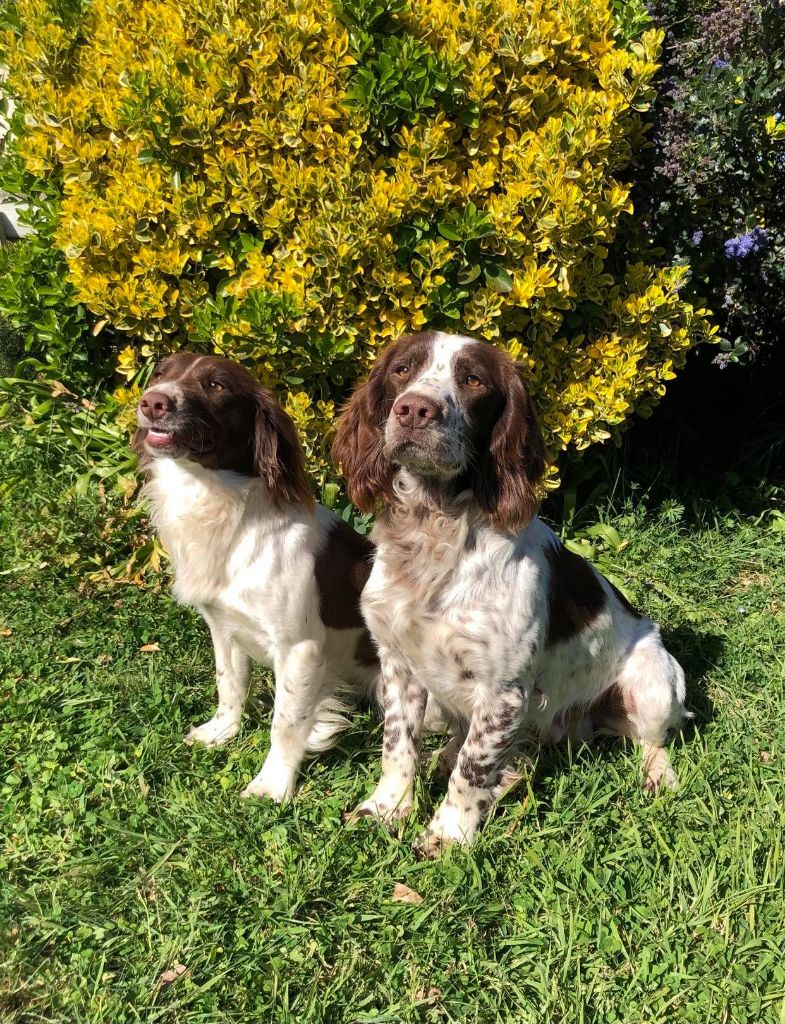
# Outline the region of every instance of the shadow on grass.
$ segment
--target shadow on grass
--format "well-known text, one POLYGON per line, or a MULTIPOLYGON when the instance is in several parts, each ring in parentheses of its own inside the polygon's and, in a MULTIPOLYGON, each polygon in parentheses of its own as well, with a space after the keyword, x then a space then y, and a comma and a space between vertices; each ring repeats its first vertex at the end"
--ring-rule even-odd
POLYGON ((717 634, 697 632, 687 625, 680 625, 674 629, 662 631, 663 641, 668 649, 683 667, 686 679, 687 696, 686 701, 687 707, 695 716, 687 726, 684 735, 689 736, 696 725, 700 726, 714 720, 714 706, 707 692, 706 681, 709 674, 723 658, 725 639, 717 634))

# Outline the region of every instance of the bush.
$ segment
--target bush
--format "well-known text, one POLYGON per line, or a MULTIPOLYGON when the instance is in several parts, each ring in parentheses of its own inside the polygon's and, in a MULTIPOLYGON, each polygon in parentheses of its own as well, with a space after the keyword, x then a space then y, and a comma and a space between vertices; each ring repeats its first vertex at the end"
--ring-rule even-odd
MULTIPOLYGON (((642 141, 641 114, 650 104, 661 36, 653 30, 626 41, 643 24, 642 5, 614 3, 616 22, 604 0, 489 0, 473 5, 450 0, 308 0, 302 3, 205 0, 115 1, 19 0, 7 18, 2 57, 19 104, 15 172, 33 197, 42 183, 59 191, 53 239, 75 301, 89 312, 90 327, 73 346, 96 368, 116 358, 118 371, 137 386, 150 360, 179 344, 204 345, 248 363, 285 399, 303 434, 314 473, 325 475, 325 441, 336 407, 389 338, 427 325, 463 331, 501 344, 525 365, 553 449, 580 448, 608 437, 636 410, 648 410, 694 345, 710 335, 706 318, 678 294, 688 277, 685 266, 656 266, 631 245, 630 186, 624 175, 642 141)), ((38 344, 55 375, 66 357, 45 334, 38 344)), ((133 403, 136 386, 117 392, 119 406, 133 403)))
POLYGON ((723 342, 715 360, 721 364, 771 355, 776 346, 782 346, 785 318, 785 88, 785 13, 781 0, 656 0, 651 8, 668 32, 663 87, 657 104, 655 141, 650 170, 640 176, 642 186, 635 202, 648 209, 652 228, 658 243, 694 266, 693 294, 702 295, 717 315, 723 342))

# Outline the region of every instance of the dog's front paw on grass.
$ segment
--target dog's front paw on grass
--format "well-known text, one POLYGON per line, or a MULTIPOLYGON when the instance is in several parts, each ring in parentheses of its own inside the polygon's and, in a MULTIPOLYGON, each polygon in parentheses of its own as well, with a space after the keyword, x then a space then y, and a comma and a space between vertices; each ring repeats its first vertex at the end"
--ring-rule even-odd
POLYGON ((388 827, 408 816, 413 809, 413 802, 409 801, 404 802, 400 801, 394 805, 372 799, 365 801, 352 810, 343 811, 342 820, 345 824, 355 824, 363 818, 371 818, 388 827))
POLYGON ((294 777, 281 774, 265 772, 264 767, 261 772, 249 783, 241 793, 241 799, 248 799, 255 798, 272 800, 275 804, 282 804, 289 801, 294 795, 296 781, 294 777))
POLYGON ((676 774, 671 765, 668 754, 664 748, 645 744, 644 751, 644 776, 643 787, 644 791, 653 796, 658 794, 665 790, 675 790, 678 786, 678 780, 676 774))
POLYGON ((236 737, 240 730, 240 724, 215 717, 200 726, 192 726, 182 741, 187 745, 199 745, 211 748, 219 747, 236 737))
POLYGON ((434 831, 428 828, 411 844, 416 859, 420 861, 437 859, 450 848, 456 844, 456 840, 448 836, 434 831))

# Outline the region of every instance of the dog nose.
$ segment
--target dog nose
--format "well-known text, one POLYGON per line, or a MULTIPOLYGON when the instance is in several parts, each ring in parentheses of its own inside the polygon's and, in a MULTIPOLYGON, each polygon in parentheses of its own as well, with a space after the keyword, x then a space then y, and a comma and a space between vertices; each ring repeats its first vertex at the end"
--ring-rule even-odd
POLYGON ((400 397, 393 406, 393 411, 400 425, 407 428, 422 429, 442 420, 442 412, 437 403, 431 399, 421 395, 409 394, 400 397))
POLYGON ((139 404, 140 409, 147 418, 154 421, 169 413, 173 410, 174 406, 171 400, 165 393, 153 390, 148 390, 141 398, 139 404))

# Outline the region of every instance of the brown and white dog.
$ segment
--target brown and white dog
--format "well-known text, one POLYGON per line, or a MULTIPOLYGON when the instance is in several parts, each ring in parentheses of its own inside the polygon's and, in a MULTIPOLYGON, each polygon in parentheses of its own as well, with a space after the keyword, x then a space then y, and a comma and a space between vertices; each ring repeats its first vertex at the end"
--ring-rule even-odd
POLYGON ((451 773, 447 795, 418 843, 419 852, 433 857, 445 843, 470 841, 501 788, 512 751, 532 732, 557 740, 567 734, 583 740, 599 729, 638 740, 643 749, 645 786, 650 791, 676 783, 664 746, 668 733, 679 728, 685 716, 683 670, 663 646, 657 625, 636 613, 623 596, 587 562, 569 551, 537 516, 536 486, 544 470, 543 444, 529 397, 511 360, 488 344, 440 332, 405 336, 380 355, 367 381, 356 391, 340 421, 332 455, 341 466, 353 501, 364 511, 382 505, 372 536, 377 548, 374 565, 360 603, 380 655, 385 722, 381 780, 374 792, 354 813, 388 820, 410 813, 426 694, 430 694, 454 719, 453 739, 442 754, 451 773))
POLYGON ((344 699, 374 692, 379 672, 378 660, 360 615, 359 596, 371 569, 372 545, 331 512, 314 503, 305 475, 302 454, 291 419, 245 368, 223 358, 178 351, 158 364, 138 405, 138 429, 133 443, 148 477, 144 492, 151 504, 153 521, 174 562, 174 595, 181 602, 196 607, 208 624, 214 645, 218 706, 213 718, 190 731, 185 740, 216 747, 237 735, 248 691, 252 659, 275 670, 276 685, 270 749, 261 771, 242 794, 267 796, 279 802, 291 797, 305 752, 325 750, 346 723, 344 699))

